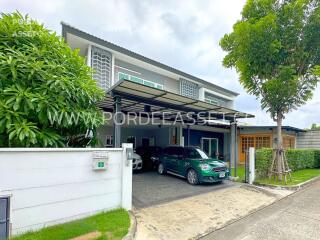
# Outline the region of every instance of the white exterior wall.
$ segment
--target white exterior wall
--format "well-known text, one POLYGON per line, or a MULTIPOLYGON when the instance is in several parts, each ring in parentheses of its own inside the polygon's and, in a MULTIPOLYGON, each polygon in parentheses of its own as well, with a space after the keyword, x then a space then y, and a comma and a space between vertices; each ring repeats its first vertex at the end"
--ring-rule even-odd
POLYGON ((46 226, 84 217, 99 212, 122 207, 126 209, 131 209, 132 182, 132 165, 131 161, 127 162, 126 155, 126 148, 132 148, 132 144, 124 144, 123 148, 77 149, 41 149, 23 148, 0 149, 0 195, 7 195, 11 196, 11 225, 12 233, 15 234, 31 230, 35 230, 46 226), (94 171, 92 167, 92 158, 95 151, 108 153, 107 170, 102 170, 94 171))

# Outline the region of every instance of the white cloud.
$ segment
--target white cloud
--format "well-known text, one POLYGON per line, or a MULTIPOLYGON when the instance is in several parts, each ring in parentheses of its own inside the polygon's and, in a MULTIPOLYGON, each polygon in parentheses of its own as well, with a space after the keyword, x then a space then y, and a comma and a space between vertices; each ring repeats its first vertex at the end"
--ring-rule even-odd
MULTIPOLYGON (((0 9, 4 12, 11 12, 17 10, 34 18, 45 24, 50 29, 61 32, 60 21, 64 21, 88 32, 154 59, 182 70, 226 88, 241 93, 236 102, 236 106, 239 110, 255 114, 256 118, 247 121, 256 124, 272 124, 273 122, 265 112, 261 110, 259 102, 253 97, 246 94, 238 81, 238 76, 234 69, 225 69, 222 65, 222 60, 225 54, 219 46, 219 41, 224 34, 230 32, 234 23, 239 19, 242 8, 246 0, 193 0, 175 1, 167 0, 157 1, 147 0, 143 1, 117 0, 100 1, 96 0, 80 0, 76 1, 66 0, 36 0, 32 1, 10 0, 0 0, 0 9)), ((298 110, 289 114, 284 122, 297 127, 308 127, 314 122, 320 122, 317 112, 320 101, 320 92, 318 88, 312 101, 298 110)))

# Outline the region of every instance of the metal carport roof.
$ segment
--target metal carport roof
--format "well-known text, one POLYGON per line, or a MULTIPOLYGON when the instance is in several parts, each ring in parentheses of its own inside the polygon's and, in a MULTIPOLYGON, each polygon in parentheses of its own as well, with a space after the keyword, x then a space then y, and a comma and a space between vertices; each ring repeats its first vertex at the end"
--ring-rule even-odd
POLYGON ((234 120, 238 118, 251 118, 255 116, 253 115, 241 112, 228 108, 198 100, 160 89, 155 88, 138 83, 127 80, 122 80, 118 82, 107 92, 105 100, 97 104, 105 111, 112 112, 114 107, 114 97, 116 96, 121 97, 121 111, 125 113, 135 112, 133 113, 159 112, 159 115, 164 112, 171 112, 173 115, 178 114, 184 115, 191 112, 195 114, 201 113, 203 117, 214 119, 234 120))

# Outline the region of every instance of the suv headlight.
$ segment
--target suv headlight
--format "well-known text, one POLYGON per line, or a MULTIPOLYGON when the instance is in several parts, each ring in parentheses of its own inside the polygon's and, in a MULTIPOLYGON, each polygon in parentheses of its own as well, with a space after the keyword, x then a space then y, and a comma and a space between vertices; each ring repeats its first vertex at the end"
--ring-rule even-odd
POLYGON ((210 170, 210 165, 208 164, 200 164, 200 166, 201 170, 207 171, 205 170, 210 170))
POLYGON ((154 161, 158 161, 160 159, 157 157, 151 157, 151 160, 154 161))

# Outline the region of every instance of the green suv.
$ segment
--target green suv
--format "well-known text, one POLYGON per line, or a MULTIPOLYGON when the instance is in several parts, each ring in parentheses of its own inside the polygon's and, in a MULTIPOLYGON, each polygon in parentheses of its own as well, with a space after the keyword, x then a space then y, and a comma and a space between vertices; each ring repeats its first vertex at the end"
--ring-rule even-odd
POLYGON ((158 173, 162 175, 163 174, 167 173, 175 175, 182 177, 187 178, 188 183, 194 185, 205 182, 208 183, 216 182, 220 182, 225 179, 229 178, 229 171, 225 163, 217 159, 213 159, 208 157, 206 153, 199 148, 195 147, 187 147, 171 146, 164 149, 160 158, 158 166, 158 173))

